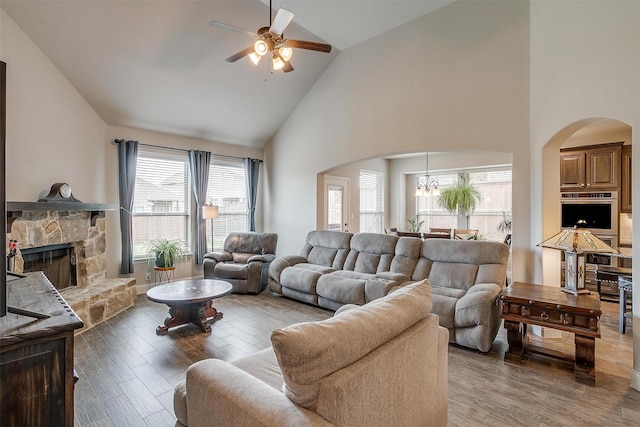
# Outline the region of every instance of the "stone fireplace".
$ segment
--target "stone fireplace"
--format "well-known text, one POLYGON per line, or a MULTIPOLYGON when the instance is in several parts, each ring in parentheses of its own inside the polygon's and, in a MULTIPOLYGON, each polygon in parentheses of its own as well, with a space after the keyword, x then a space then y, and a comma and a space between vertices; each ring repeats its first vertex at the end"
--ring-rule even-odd
MULTIPOLYGON (((17 273, 23 273, 34 268, 29 266, 34 253, 55 252, 68 247, 68 259, 60 262, 68 263, 69 275, 75 275, 75 283, 68 283, 59 287, 61 294, 85 324, 85 330, 113 316, 135 304, 136 294, 135 279, 125 278, 107 279, 106 234, 106 226, 105 211, 116 208, 106 205, 75 203, 7 202, 8 220, 8 238, 16 241, 17 251, 15 257, 9 260, 9 269, 17 273), (29 267, 25 271, 25 258, 29 267)), ((50 273, 41 268, 55 287, 55 280, 66 282, 66 272, 59 274, 56 266, 50 273)), ((51 261, 61 253, 47 255, 51 261)), ((43 265, 36 262, 36 268, 43 265)))
POLYGON ((97 283, 106 278, 106 256, 105 221, 104 214, 92 215, 91 211, 53 211, 25 211, 13 221, 10 231, 10 237, 17 242, 18 252, 15 258, 13 270, 18 273, 24 272, 24 259, 21 252, 31 249, 51 247, 55 249, 58 245, 69 244, 75 244, 76 272, 77 286, 85 286, 97 283))

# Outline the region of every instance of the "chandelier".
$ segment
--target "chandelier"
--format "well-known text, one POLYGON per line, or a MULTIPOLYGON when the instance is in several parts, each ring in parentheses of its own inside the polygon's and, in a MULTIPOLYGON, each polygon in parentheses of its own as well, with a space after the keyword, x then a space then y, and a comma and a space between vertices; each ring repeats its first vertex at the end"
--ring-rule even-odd
POLYGON ((425 153, 426 157, 426 167, 424 176, 419 177, 416 187, 416 197, 433 195, 436 196, 440 194, 438 187, 439 187, 439 182, 434 178, 429 175, 428 161, 429 157, 429 152, 425 153))

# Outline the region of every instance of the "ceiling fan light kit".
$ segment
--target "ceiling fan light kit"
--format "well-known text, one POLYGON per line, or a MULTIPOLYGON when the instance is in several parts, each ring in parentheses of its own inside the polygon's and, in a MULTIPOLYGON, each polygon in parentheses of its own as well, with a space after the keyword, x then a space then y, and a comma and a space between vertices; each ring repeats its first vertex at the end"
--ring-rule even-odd
POLYGON ((257 66, 263 56, 270 52, 272 53, 272 70, 275 71, 281 70, 286 73, 294 70, 290 62, 293 55, 293 48, 303 49, 327 53, 331 52, 331 46, 327 44, 298 40, 288 40, 284 38, 283 33, 294 17, 294 13, 282 8, 278 10, 275 18, 269 27, 262 27, 255 33, 217 21, 211 21, 210 25, 216 27, 244 34, 256 39, 255 43, 251 46, 227 58, 226 61, 232 63, 246 56, 257 66))

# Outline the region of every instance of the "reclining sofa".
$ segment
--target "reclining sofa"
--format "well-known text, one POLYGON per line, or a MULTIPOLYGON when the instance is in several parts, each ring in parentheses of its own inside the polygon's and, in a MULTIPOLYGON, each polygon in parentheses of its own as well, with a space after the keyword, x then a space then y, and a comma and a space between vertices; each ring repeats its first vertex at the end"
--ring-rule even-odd
POLYGON ((423 281, 405 287, 363 306, 347 305, 338 310, 333 317, 322 321, 301 323, 273 331, 271 337, 272 347, 230 362, 214 359, 199 361, 188 368, 185 381, 176 386, 174 394, 174 409, 177 419, 176 426, 205 427, 214 425, 239 427, 254 426, 443 426, 447 424, 447 381, 448 335, 446 329, 439 327, 437 317, 431 313, 431 287, 423 281))
POLYGON ((269 267, 269 287, 271 291, 293 299, 335 310, 346 304, 362 305, 386 295, 393 289, 426 279, 432 287, 433 301, 432 312, 440 316, 440 325, 448 329, 450 342, 485 352, 489 351, 500 326, 499 293, 505 288, 509 247, 502 242, 435 239, 421 239, 373 233, 353 233, 317 230, 309 232, 300 254, 276 258, 269 267))

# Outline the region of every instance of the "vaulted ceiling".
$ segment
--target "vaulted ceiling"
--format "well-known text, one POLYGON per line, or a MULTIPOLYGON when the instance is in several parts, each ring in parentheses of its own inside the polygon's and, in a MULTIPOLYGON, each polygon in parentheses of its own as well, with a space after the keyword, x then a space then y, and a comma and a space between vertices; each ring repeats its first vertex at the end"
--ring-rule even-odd
POLYGON ((221 142, 262 148, 274 134, 340 52, 452 2, 448 0, 379 1, 373 0, 273 0, 273 15, 282 6, 296 15, 286 31, 286 38, 324 42, 334 46, 330 54, 296 49, 292 61, 295 70, 290 73, 272 72, 263 66, 264 61, 256 67, 246 58, 232 64, 225 62, 225 58, 249 46, 254 41, 245 35, 211 27, 208 22, 217 20, 254 32, 260 27, 269 25, 269 0, 204 1, 74 0, 1 0, 0 6, 42 50, 103 119, 111 125, 132 127, 221 142))

